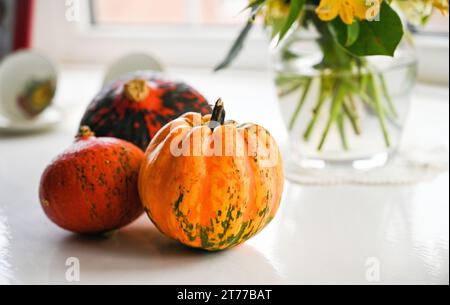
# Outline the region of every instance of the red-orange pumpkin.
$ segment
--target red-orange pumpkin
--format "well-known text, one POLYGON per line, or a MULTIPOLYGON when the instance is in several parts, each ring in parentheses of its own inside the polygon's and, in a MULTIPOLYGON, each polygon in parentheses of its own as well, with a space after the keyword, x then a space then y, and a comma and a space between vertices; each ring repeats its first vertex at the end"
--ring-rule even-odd
POLYGON ((143 212, 137 189, 137 182, 139 170, 144 154, 139 148, 130 143, 115 138, 96 138, 87 127, 83 127, 75 143, 48 166, 41 179, 40 190, 40 201, 46 215, 56 224, 62 228, 76 233, 87 234, 103 233, 120 228, 129 224, 140 216, 143 212))
POLYGON ((197 113, 188 113, 166 125, 155 137, 148 148, 140 173, 139 182, 139 192, 147 214, 159 230, 166 235, 188 246, 213 251, 226 249, 241 244, 262 230, 274 217, 279 207, 283 189, 284 180, 282 163, 278 147, 268 132, 261 127, 253 124, 238 125, 235 121, 224 122, 225 114, 223 104, 220 100, 216 105, 213 115, 203 116, 197 113))

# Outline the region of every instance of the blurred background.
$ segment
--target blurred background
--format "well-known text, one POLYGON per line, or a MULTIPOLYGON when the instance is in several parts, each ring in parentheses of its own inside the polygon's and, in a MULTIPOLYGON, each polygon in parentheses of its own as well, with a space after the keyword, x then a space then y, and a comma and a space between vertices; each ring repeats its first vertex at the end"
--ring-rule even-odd
MULTIPOLYGON (((41 0, 1 0, 0 45, 0 56, 12 48, 11 31, 5 28, 20 27, 20 37, 27 37, 23 28, 30 22, 30 39, 16 44, 15 48, 31 45, 35 48, 44 52, 58 62, 67 63, 83 63, 106 64, 129 52, 136 51, 148 51, 169 67, 191 67, 212 68, 221 60, 246 19, 248 14, 241 10, 247 4, 247 0, 127 0, 71 0, 63 1, 41 0), (14 21, 7 9, 20 4, 22 11, 34 6, 32 19, 24 12, 14 21)), ((448 84, 448 40, 449 26, 447 17, 436 16, 426 28, 415 28, 416 42, 421 61, 420 78, 426 81, 448 84)), ((253 33, 235 67, 246 69, 266 69, 268 65, 269 51, 267 38, 263 30, 259 29, 253 33)))

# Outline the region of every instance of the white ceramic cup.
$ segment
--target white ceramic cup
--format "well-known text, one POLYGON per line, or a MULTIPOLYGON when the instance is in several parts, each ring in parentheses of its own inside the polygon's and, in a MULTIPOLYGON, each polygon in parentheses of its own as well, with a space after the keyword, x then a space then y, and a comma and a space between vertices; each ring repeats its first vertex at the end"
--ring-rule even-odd
POLYGON ((41 54, 34 51, 20 51, 11 54, 3 59, 0 63, 0 115, 12 121, 24 121, 32 119, 19 107, 18 100, 21 94, 23 94, 32 81, 46 81, 51 80, 54 84, 56 89, 57 75, 55 65, 48 58, 41 54))
POLYGON ((106 73, 103 85, 105 86, 116 80, 120 78, 124 75, 138 71, 148 71, 163 72, 164 68, 154 57, 145 53, 131 53, 120 58, 110 65, 109 66, 106 73))

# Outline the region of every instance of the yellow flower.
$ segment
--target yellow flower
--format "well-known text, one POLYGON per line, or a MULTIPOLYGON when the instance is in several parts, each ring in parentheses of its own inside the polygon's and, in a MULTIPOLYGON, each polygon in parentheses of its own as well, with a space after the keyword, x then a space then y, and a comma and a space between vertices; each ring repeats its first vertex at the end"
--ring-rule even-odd
POLYGON ((409 22, 416 24, 426 23, 428 17, 432 15, 435 9, 439 10, 443 15, 448 16, 449 12, 449 0, 407 0, 409 1, 401 0, 396 0, 394 3, 400 8, 405 15, 409 22))
POLYGON ((434 0, 433 3, 433 7, 439 10, 443 15, 448 16, 449 14, 449 0, 434 0))
POLYGON ((382 0, 375 0, 371 1, 361 0, 321 0, 320 4, 316 11, 317 14, 321 20, 326 21, 330 21, 334 19, 339 15, 343 22, 347 24, 351 24, 354 22, 355 18, 359 20, 371 20, 378 16, 380 9, 382 0))

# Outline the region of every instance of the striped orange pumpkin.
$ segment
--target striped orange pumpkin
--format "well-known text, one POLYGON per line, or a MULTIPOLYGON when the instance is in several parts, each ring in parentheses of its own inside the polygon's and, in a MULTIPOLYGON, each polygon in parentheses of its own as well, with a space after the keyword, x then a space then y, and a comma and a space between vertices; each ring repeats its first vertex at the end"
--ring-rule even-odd
POLYGON ((141 168, 139 180, 139 192, 147 214, 159 230, 166 235, 188 246, 211 251, 223 250, 241 244, 265 228, 274 217, 279 207, 283 190, 284 178, 281 159, 278 147, 270 134, 262 127, 252 124, 239 125, 233 121, 224 122, 225 113, 223 103, 219 100, 212 115, 203 116, 197 113, 188 113, 173 121, 160 130, 147 149, 146 157, 141 168))

